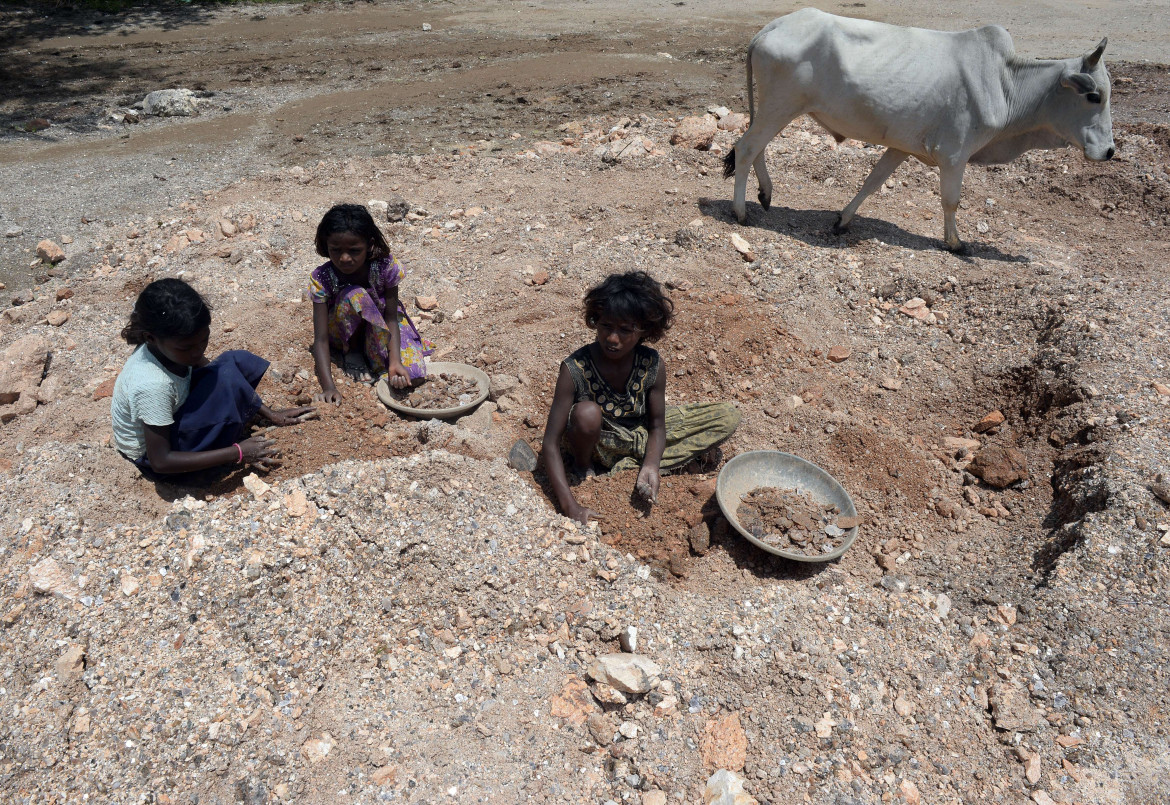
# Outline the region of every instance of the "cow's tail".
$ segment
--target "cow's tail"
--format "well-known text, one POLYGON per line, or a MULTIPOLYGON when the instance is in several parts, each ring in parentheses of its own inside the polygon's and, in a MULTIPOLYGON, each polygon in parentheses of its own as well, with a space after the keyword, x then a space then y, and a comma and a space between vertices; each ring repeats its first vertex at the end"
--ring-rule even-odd
MULTIPOLYGON (((749 114, 749 126, 754 118, 753 70, 752 67, 752 52, 756 41, 754 37, 748 47, 746 57, 746 86, 749 114)), ((724 178, 731 178, 736 172, 736 152, 734 147, 724 156, 724 178)))
POLYGON ((727 153, 723 159, 724 168, 723 173, 723 178, 730 178, 735 174, 736 164, 735 148, 733 146, 727 153))

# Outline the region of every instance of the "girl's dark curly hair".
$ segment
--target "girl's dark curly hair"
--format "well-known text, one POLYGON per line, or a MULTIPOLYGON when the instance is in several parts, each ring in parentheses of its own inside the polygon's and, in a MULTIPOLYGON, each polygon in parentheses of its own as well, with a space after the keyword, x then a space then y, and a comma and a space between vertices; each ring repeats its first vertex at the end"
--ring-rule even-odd
POLYGON ((584 317, 586 324, 593 330, 601 319, 607 317, 617 321, 627 321, 637 325, 644 331, 643 341, 654 342, 659 340, 671 326, 674 311, 673 304, 658 282, 644 271, 634 271, 612 275, 588 291, 584 300, 584 317))
POLYGON ((366 240, 370 245, 370 261, 379 260, 390 256, 391 252, 388 243, 365 206, 356 204, 339 204, 334 206, 323 216, 316 230, 315 245, 317 253, 324 257, 328 257, 327 241, 330 235, 341 233, 352 233, 366 240))
POLYGON ((191 336, 211 323, 210 307, 198 292, 184 281, 176 278, 165 278, 150 283, 138 296, 128 322, 121 332, 121 336, 130 346, 145 343, 147 333, 157 338, 182 338, 191 336))

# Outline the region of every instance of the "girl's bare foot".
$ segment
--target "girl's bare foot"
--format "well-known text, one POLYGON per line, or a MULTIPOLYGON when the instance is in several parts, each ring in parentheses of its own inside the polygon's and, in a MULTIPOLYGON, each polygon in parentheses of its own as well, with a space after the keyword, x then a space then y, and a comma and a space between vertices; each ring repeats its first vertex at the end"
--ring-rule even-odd
POLYGON ((699 471, 704 473, 713 471, 723 459, 723 453, 720 447, 716 446, 707 450, 696 459, 698 463, 699 471))
POLYGON ((355 351, 351 351, 344 354, 342 362, 342 366, 344 373, 356 382, 369 383, 373 379, 369 365, 364 356, 360 353, 355 351))
POLYGON ((715 446, 705 451, 701 454, 691 459, 679 468, 681 472, 698 474, 711 472, 717 468, 723 458, 723 452, 719 446, 715 446))
POLYGON ((572 461, 570 468, 570 471, 573 475, 582 480, 586 480, 596 476, 597 474, 592 466, 587 466, 583 467, 572 461))

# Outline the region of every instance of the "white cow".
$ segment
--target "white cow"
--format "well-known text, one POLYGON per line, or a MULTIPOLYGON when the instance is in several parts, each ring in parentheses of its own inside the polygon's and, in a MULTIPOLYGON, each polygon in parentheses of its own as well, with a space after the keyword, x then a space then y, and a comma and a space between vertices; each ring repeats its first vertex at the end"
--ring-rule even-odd
POLYGON ((955 220, 966 163, 991 164, 1008 162, 1027 150, 1057 148, 1075 143, 1091 161, 1109 160, 1115 153, 1111 121, 1109 75, 1101 59, 1107 40, 1103 40, 1090 55, 1063 60, 1035 60, 1016 56, 1010 36, 1001 26, 989 26, 961 32, 942 32, 834 16, 810 7, 769 22, 751 41, 746 57, 747 87, 751 126, 725 159, 725 177, 735 176, 733 209, 740 224, 746 220, 745 194, 750 167, 755 167, 762 207, 770 208, 773 187, 765 165, 765 146, 796 117, 807 113, 840 142, 847 137, 887 147, 855 198, 841 211, 834 232, 848 228, 862 202, 910 155, 939 168, 946 249, 963 250, 955 220), (760 105, 756 110, 753 97, 753 71, 760 82, 760 105))

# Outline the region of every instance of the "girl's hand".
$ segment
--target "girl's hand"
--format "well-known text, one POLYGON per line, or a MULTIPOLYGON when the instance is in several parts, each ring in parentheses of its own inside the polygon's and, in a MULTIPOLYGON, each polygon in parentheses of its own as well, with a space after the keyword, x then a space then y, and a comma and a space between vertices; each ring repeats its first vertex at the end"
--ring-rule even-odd
POLYGON ((400 363, 391 363, 388 369, 387 378, 388 383, 391 387, 400 389, 409 387, 411 384, 411 378, 407 369, 400 363))
POLYGON ((652 504, 656 503, 660 482, 660 475, 657 469, 649 467, 642 467, 639 473, 635 486, 635 490, 643 499, 652 504))
POLYGON ((280 451, 276 449, 274 440, 261 437, 253 437, 238 443, 245 464, 254 465, 264 470, 268 470, 280 464, 280 451))
POLYGON ((591 509, 575 502, 566 508, 565 515, 570 518, 576 521, 587 525, 591 519, 601 520, 604 519, 602 515, 591 509))
POLYGON ((340 404, 343 398, 339 390, 335 388, 330 390, 320 392, 314 395, 314 401, 328 403, 336 405, 340 404))
POLYGON ((280 426, 287 426, 301 423, 314 418, 318 418, 318 413, 313 406, 303 406, 301 407, 291 408, 276 410, 272 411, 268 418, 273 424, 280 426))

